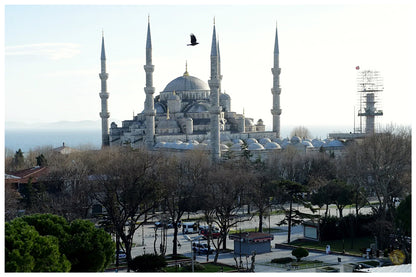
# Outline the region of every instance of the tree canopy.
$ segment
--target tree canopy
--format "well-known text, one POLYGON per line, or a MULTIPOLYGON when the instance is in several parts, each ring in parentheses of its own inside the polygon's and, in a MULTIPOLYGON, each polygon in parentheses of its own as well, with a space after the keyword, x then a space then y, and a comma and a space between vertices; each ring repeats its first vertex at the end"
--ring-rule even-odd
POLYGON ((97 272, 102 271, 111 263, 114 258, 114 244, 110 236, 102 230, 97 228, 90 222, 86 220, 75 220, 70 223, 62 217, 50 214, 35 214, 15 219, 6 223, 6 271, 13 272, 97 272))

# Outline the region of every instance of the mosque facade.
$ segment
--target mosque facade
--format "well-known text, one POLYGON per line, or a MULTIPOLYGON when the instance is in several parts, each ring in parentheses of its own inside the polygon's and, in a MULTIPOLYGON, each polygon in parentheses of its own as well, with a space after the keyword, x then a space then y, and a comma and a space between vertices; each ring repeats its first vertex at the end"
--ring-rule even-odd
POLYGON ((201 149, 210 151, 213 159, 217 159, 226 151, 240 151, 244 142, 250 151, 269 150, 279 150, 284 148, 288 145, 295 146, 301 151, 314 148, 312 144, 295 138, 290 141, 280 139, 280 117, 281 113, 280 104, 280 78, 278 37, 276 28, 272 67, 273 86, 271 90, 271 112, 273 120, 272 131, 266 131, 262 119, 256 120, 243 114, 235 113, 231 108, 231 96, 221 90, 221 62, 219 46, 217 38, 215 22, 213 28, 210 61, 210 67, 211 76, 207 83, 200 79, 189 74, 187 67, 182 75, 169 82, 161 92, 155 96, 155 89, 153 85, 153 75, 155 67, 152 63, 152 45, 150 27, 150 22, 148 22, 146 45, 146 61, 144 68, 146 79, 144 90, 146 96, 143 111, 127 120, 123 120, 120 127, 113 121, 109 127, 108 122, 109 115, 107 102, 109 97, 107 90, 107 78, 104 39, 102 37, 101 62, 101 90, 100 95, 101 101, 102 137, 102 146, 116 146, 129 145, 134 148, 143 146, 153 150, 158 149, 180 151, 191 149, 201 149))
POLYGON ((252 138, 258 140, 262 138, 275 139, 280 136, 280 90, 279 77, 280 73, 277 28, 275 37, 274 60, 272 71, 273 77, 272 99, 273 104, 271 111, 273 118, 273 131, 266 131, 262 118, 256 121, 252 118, 235 112, 231 110, 231 96, 221 90, 221 63, 219 47, 214 22, 211 49, 211 76, 207 83, 200 79, 189 74, 187 67, 182 75, 169 82, 159 94, 154 96, 155 90, 153 83, 154 66, 152 62, 152 45, 150 27, 150 22, 148 22, 146 45, 146 63, 144 67, 146 78, 146 85, 144 89, 146 96, 143 111, 128 120, 123 120, 120 127, 114 121, 108 126, 109 115, 107 102, 109 97, 107 90, 107 79, 104 37, 102 38, 101 61, 101 89, 100 96, 101 100, 102 146, 129 145, 136 147, 145 146, 150 149, 160 148, 167 145, 188 143, 188 148, 192 149, 198 144, 200 148, 204 147, 212 152, 214 157, 220 157, 224 147, 221 145, 226 142, 230 142, 252 138))

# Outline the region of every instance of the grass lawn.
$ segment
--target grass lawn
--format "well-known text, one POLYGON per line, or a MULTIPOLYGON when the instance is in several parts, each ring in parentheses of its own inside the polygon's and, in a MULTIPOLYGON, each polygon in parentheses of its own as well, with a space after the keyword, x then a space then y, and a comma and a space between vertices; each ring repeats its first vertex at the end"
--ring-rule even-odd
MULTIPOLYGON (((195 268, 194 272, 223 272, 232 271, 236 269, 234 268, 226 265, 210 263, 206 263, 202 264, 198 264, 199 266, 196 265, 195 268)), ((177 268, 173 266, 172 267, 168 267, 164 268, 165 273, 166 272, 191 272, 191 267, 186 266, 186 267, 181 268, 177 268)))
MULTIPOLYGON (((326 250, 326 245, 330 245, 332 251, 343 252, 343 241, 341 240, 317 242, 305 240, 298 240, 290 243, 290 245, 301 246, 307 248, 312 248, 322 250, 326 250)), ((371 243, 374 243, 374 237, 364 237, 362 238, 354 238, 353 240, 348 238, 344 240, 344 244, 344 248, 347 253, 356 254, 361 254, 360 249, 365 248, 369 248, 371 243), (352 248, 351 246, 352 243, 352 248)))

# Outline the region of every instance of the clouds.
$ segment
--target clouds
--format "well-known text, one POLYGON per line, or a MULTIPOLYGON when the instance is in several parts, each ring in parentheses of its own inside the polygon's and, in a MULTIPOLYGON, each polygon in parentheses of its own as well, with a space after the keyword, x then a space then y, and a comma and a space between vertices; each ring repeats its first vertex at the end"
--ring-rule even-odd
POLYGON ((34 56, 43 57, 50 60, 55 60, 66 59, 71 58, 77 55, 81 52, 79 44, 69 43, 40 43, 36 44, 31 44, 12 46, 6 46, 5 48, 6 56, 34 56))

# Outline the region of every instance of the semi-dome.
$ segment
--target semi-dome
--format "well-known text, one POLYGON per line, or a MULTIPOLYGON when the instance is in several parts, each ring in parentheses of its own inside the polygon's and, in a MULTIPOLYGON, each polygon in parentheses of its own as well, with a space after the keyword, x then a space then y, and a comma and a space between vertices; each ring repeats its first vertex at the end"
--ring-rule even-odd
POLYGON ((176 91, 174 92, 189 91, 210 90, 209 86, 203 81, 196 77, 184 74, 183 76, 178 77, 167 84, 168 85, 164 88, 163 92, 171 92, 176 91))

